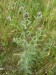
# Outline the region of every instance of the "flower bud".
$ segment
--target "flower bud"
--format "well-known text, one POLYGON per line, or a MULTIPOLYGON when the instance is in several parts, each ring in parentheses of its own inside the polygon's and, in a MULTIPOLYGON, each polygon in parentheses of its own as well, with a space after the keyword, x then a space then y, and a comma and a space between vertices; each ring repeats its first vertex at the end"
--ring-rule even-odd
POLYGON ((19 12, 22 12, 24 10, 24 6, 22 6, 19 8, 19 12))
POLYGON ((37 13, 37 17, 40 21, 43 17, 43 16, 42 12, 39 12, 37 13))
POLYGON ((29 13, 28 12, 24 12, 23 17, 24 18, 29 18, 29 13))
POLYGON ((6 20, 11 21, 11 17, 9 15, 8 17, 7 15, 6 20))

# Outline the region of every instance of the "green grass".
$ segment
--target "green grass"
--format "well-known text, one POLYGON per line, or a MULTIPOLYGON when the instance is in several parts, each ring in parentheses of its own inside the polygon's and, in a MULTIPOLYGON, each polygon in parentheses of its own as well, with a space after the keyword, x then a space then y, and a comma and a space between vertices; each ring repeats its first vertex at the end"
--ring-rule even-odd
POLYGON ((56 0, 8 0, 10 1, 6 0, 1 0, 0 3, 0 75, 55 75, 56 73, 56 0))

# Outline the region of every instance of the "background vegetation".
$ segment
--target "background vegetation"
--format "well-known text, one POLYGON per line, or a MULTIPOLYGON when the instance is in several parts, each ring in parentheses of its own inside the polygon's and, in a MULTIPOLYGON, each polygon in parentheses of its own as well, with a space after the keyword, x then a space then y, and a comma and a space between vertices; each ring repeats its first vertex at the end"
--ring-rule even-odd
POLYGON ((56 0, 0 0, 0 75, 56 75, 56 0))

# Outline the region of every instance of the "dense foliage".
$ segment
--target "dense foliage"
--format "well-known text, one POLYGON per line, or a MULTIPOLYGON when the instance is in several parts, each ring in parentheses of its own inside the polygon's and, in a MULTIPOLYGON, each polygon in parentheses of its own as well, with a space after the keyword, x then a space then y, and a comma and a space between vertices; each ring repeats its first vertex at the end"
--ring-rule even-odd
POLYGON ((56 75, 56 0, 0 0, 0 75, 56 75))

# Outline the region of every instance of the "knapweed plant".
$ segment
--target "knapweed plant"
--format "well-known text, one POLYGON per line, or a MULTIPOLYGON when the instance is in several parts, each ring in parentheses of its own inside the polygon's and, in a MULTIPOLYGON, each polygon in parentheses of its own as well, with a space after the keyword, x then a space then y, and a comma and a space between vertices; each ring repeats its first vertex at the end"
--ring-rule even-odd
POLYGON ((0 75, 56 75, 56 0, 0 0, 0 75))

